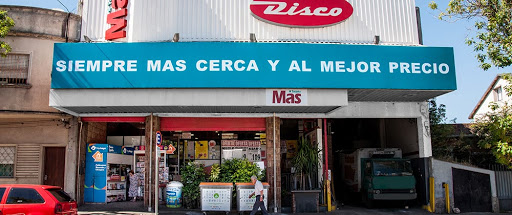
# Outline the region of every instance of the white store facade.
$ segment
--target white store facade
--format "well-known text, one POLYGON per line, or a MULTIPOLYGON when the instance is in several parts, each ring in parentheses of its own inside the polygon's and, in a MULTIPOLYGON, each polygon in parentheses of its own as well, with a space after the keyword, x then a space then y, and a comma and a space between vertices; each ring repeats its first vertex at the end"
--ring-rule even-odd
MULTIPOLYGON (((329 0, 322 1, 292 0, 263 1, 259 0, 156 0, 152 1, 132 0, 93 1, 84 0, 82 10, 82 43, 55 44, 50 99, 50 106, 80 118, 86 126, 109 127, 100 123, 143 123, 145 128, 143 146, 146 154, 154 153, 154 148, 149 147, 154 139, 155 131, 168 131, 170 136, 199 132, 244 132, 265 133, 266 142, 261 144, 262 157, 270 186, 269 207, 280 210, 282 206, 281 197, 272 193, 281 193, 287 172, 286 148, 282 141, 294 138, 295 133, 302 135, 314 130, 319 144, 324 149, 320 180, 331 169, 336 182, 337 151, 367 147, 400 147, 405 157, 416 159, 422 170, 428 169, 427 159, 432 156, 429 132, 428 99, 456 90, 456 81, 453 48, 426 47, 421 44, 421 31, 414 1, 392 0, 377 1, 329 0)), ((91 142, 82 137, 80 147, 84 147, 91 142)), ((99 141, 107 141, 109 135, 103 132, 99 141)), ((148 199, 152 194, 148 193, 143 196, 147 204, 152 204, 148 199)), ((205 165, 217 162, 212 159, 205 159, 205 165)), ((426 201, 426 182, 422 181, 424 195, 426 201)), ((154 189, 148 186, 146 192, 154 189)))

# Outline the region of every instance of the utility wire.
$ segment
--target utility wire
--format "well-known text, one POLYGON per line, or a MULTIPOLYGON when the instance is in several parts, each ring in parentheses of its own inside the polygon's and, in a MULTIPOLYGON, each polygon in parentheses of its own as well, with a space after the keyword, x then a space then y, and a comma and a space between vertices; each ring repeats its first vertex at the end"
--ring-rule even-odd
POLYGON ((70 13, 69 9, 59 0, 56 0, 68 11, 66 12, 70 13))

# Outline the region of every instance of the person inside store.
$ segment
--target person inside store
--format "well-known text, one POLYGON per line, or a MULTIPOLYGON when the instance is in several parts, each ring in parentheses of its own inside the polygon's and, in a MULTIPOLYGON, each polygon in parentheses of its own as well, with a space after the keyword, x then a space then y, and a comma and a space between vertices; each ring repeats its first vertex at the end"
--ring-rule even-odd
POLYGON ((130 200, 132 201, 136 201, 138 185, 138 179, 137 175, 134 174, 133 170, 130 170, 129 173, 129 181, 130 183, 128 196, 133 199, 130 200))
POLYGON ((263 186, 261 182, 259 181, 255 175, 254 174, 251 178, 252 184, 255 186, 254 191, 250 196, 249 194, 249 198, 251 198, 255 195, 256 195, 256 199, 251 212, 250 215, 255 215, 258 210, 260 207, 263 215, 267 215, 268 213, 265 206, 263 201, 264 197, 263 192, 263 186))

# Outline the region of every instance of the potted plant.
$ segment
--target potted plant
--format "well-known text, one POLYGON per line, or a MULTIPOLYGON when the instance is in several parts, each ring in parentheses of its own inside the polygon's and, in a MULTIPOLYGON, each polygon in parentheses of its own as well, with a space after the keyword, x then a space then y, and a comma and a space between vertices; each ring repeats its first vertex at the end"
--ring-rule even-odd
POLYGON ((312 181, 316 181, 317 180, 312 180, 312 176, 316 178, 316 173, 318 169, 319 163, 319 152, 321 151, 306 138, 302 137, 298 140, 297 151, 295 156, 292 161, 292 164, 295 170, 295 174, 299 175, 300 181, 299 186, 299 190, 292 191, 292 197, 293 205, 292 210, 294 213, 299 212, 318 212, 319 210, 318 203, 321 190, 318 189, 314 190, 315 187, 312 181))

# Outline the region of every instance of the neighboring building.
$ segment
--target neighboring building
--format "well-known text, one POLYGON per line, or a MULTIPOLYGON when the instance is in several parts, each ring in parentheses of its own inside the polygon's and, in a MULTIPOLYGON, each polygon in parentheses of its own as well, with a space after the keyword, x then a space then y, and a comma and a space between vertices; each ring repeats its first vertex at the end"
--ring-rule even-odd
POLYGON ((391 0, 267 1, 253 0, 160 0, 100 1, 84 0, 82 10, 82 43, 55 44, 49 106, 80 118, 79 162, 84 163, 92 158, 104 161, 102 152, 92 150, 94 143, 107 143, 114 147, 136 148, 135 155, 124 160, 126 155, 109 155, 96 171, 104 172, 98 181, 86 180, 79 173, 77 195, 79 202, 112 201, 123 199, 123 195, 104 183, 117 184, 128 168, 135 169, 144 179, 141 196, 149 207, 154 199, 154 162, 156 130, 166 146, 172 144, 178 154, 161 152, 165 156, 159 162, 159 184, 163 186, 167 180, 180 180, 180 168, 185 162, 194 160, 209 166, 226 158, 243 157, 262 162, 270 184, 268 203, 270 210, 282 208, 281 195, 292 185, 291 159, 294 155, 294 141, 304 135, 322 148, 322 164, 318 176, 313 179, 313 187, 331 170, 337 187, 341 189, 340 152, 366 147, 402 148, 403 156, 414 159, 420 203, 427 204, 428 195, 427 186, 432 152, 429 133, 427 100, 457 89, 453 48, 427 47, 422 45, 418 10, 412 1, 391 0), (92 193, 100 195, 100 200, 89 198, 92 193), (107 160, 118 156, 122 156, 124 161, 107 160))
POLYGON ((1 39, 12 46, 12 51, 4 58, 0 56, 0 184, 12 183, 21 184, 48 184, 61 186, 74 197, 77 165, 77 118, 49 107, 50 77, 51 79, 53 51, 54 44, 58 42, 74 42, 79 41, 80 17, 76 15, 53 10, 28 7, 0 5, 0 10, 8 11, 8 15, 14 20, 15 24, 6 38, 1 39))
POLYGON ((506 87, 510 85, 509 81, 505 80, 501 74, 496 76, 487 89, 484 94, 478 102, 468 118, 471 119, 477 119, 487 113, 491 112, 489 105, 493 103, 496 103, 500 105, 504 104, 511 101, 511 97, 507 94, 506 87))

